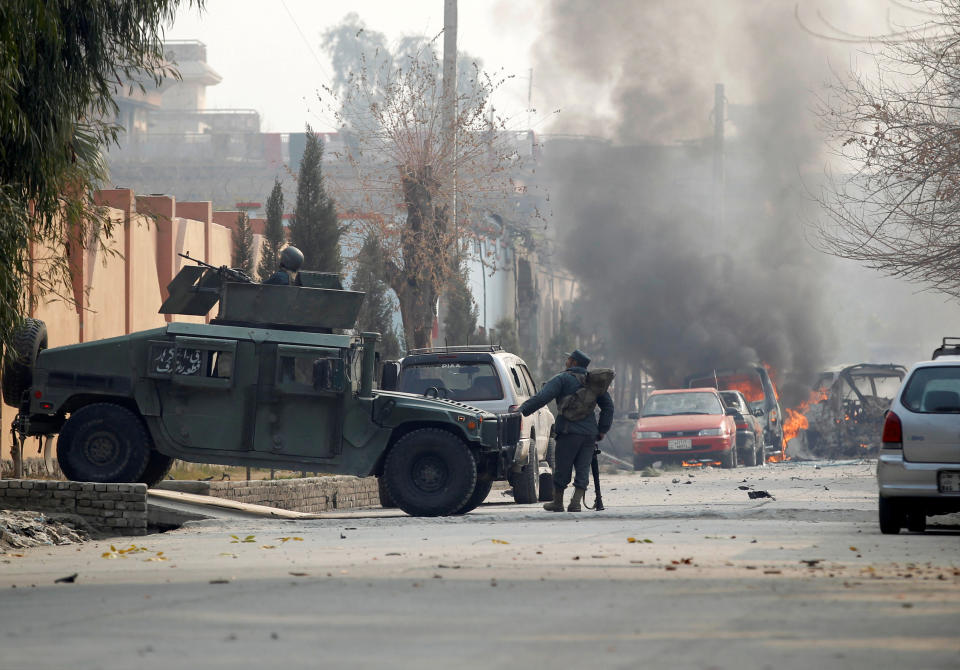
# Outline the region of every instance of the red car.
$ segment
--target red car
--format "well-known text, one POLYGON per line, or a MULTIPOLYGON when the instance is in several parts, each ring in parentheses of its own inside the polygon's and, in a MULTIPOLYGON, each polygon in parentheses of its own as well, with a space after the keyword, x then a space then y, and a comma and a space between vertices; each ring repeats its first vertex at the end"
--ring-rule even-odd
POLYGON ((648 397, 641 412, 631 414, 637 421, 633 434, 634 466, 636 470, 644 469, 656 462, 699 460, 719 461, 724 468, 734 468, 738 464, 736 444, 736 426, 732 408, 726 408, 718 391, 712 387, 685 389, 657 390, 648 397))

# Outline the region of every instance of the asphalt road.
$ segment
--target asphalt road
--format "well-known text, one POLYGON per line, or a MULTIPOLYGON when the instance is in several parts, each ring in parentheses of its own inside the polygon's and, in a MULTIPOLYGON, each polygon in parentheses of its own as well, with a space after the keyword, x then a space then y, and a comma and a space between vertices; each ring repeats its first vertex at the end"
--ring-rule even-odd
POLYGON ((934 518, 929 533, 881 536, 876 524, 873 464, 785 464, 759 468, 666 473, 657 479, 624 474, 607 477, 603 512, 550 514, 535 506, 512 505, 496 490, 485 505, 463 518, 417 519, 378 510, 342 518, 306 521, 230 520, 195 522, 177 530, 127 542, 111 541, 28 550, 0 557, 0 659, 4 668, 459 668, 798 668, 960 668, 960 522, 956 516, 934 518), (747 490, 767 490, 774 498, 749 499, 747 490), (77 572, 75 583, 55 584, 54 580, 77 572))

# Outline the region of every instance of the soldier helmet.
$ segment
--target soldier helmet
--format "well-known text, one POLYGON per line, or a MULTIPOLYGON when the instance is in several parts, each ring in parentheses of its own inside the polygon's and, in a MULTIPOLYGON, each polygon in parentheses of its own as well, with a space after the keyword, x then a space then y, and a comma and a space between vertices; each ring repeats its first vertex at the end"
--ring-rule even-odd
POLYGON ((282 250, 280 256, 280 266, 293 272, 297 272, 303 264, 304 258, 303 253, 297 248, 293 246, 288 246, 282 250))

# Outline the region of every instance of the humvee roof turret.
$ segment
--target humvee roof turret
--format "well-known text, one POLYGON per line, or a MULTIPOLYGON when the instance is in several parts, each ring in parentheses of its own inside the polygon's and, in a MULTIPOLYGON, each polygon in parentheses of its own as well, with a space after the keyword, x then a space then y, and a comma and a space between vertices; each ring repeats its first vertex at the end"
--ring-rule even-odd
POLYGON ((300 272, 302 286, 259 285, 227 268, 185 266, 170 283, 160 313, 204 316, 219 303, 218 315, 207 323, 172 322, 163 327, 98 341, 45 349, 45 326, 29 319, 16 337, 17 359, 5 366, 3 376, 4 401, 20 409, 14 427, 19 438, 58 434, 57 455, 63 473, 73 480, 104 482, 145 482, 152 485, 164 477, 174 458, 195 462, 301 470, 380 477, 382 498, 415 515, 442 515, 467 512, 481 502, 491 480, 505 478, 519 437, 519 414, 496 415, 444 399, 373 389, 378 333, 339 334, 354 327, 364 294, 343 290, 337 274, 300 272))

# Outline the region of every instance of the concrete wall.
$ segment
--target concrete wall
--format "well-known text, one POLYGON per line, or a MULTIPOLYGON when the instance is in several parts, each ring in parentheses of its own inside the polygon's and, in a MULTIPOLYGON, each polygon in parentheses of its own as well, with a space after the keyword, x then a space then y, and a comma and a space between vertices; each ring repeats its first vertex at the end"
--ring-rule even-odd
POLYGON ((210 482, 165 480, 159 484, 158 488, 200 495, 206 495, 233 500, 239 502, 269 506, 294 511, 315 513, 336 510, 379 506, 377 481, 375 477, 360 478, 349 476, 330 476, 286 480, 231 481, 210 482))
POLYGON ((145 484, 105 484, 28 480, 0 480, 0 509, 36 511, 50 513, 76 515, 96 531, 110 535, 125 536, 138 536, 147 534, 147 488, 145 484))
MULTIPOLYGON (((79 304, 78 308, 55 296, 42 297, 30 315, 46 323, 50 348, 159 327, 172 320, 203 322, 205 317, 165 316, 157 312, 167 295, 166 287, 185 262, 177 253, 186 253, 215 265, 229 264, 232 253, 231 229, 215 223, 210 201, 177 203, 173 196, 138 196, 129 189, 112 189, 98 192, 95 199, 114 223, 112 238, 103 247, 92 245, 85 249, 71 243, 69 251, 73 270, 73 284, 65 290, 79 304)), ((10 458, 11 436, 8 429, 17 411, 4 405, 0 411, 0 458, 10 458)), ((64 252, 51 246, 31 249, 38 271, 42 273, 43 259, 64 252)), ((38 455, 31 440, 23 456, 28 457, 38 455)))

